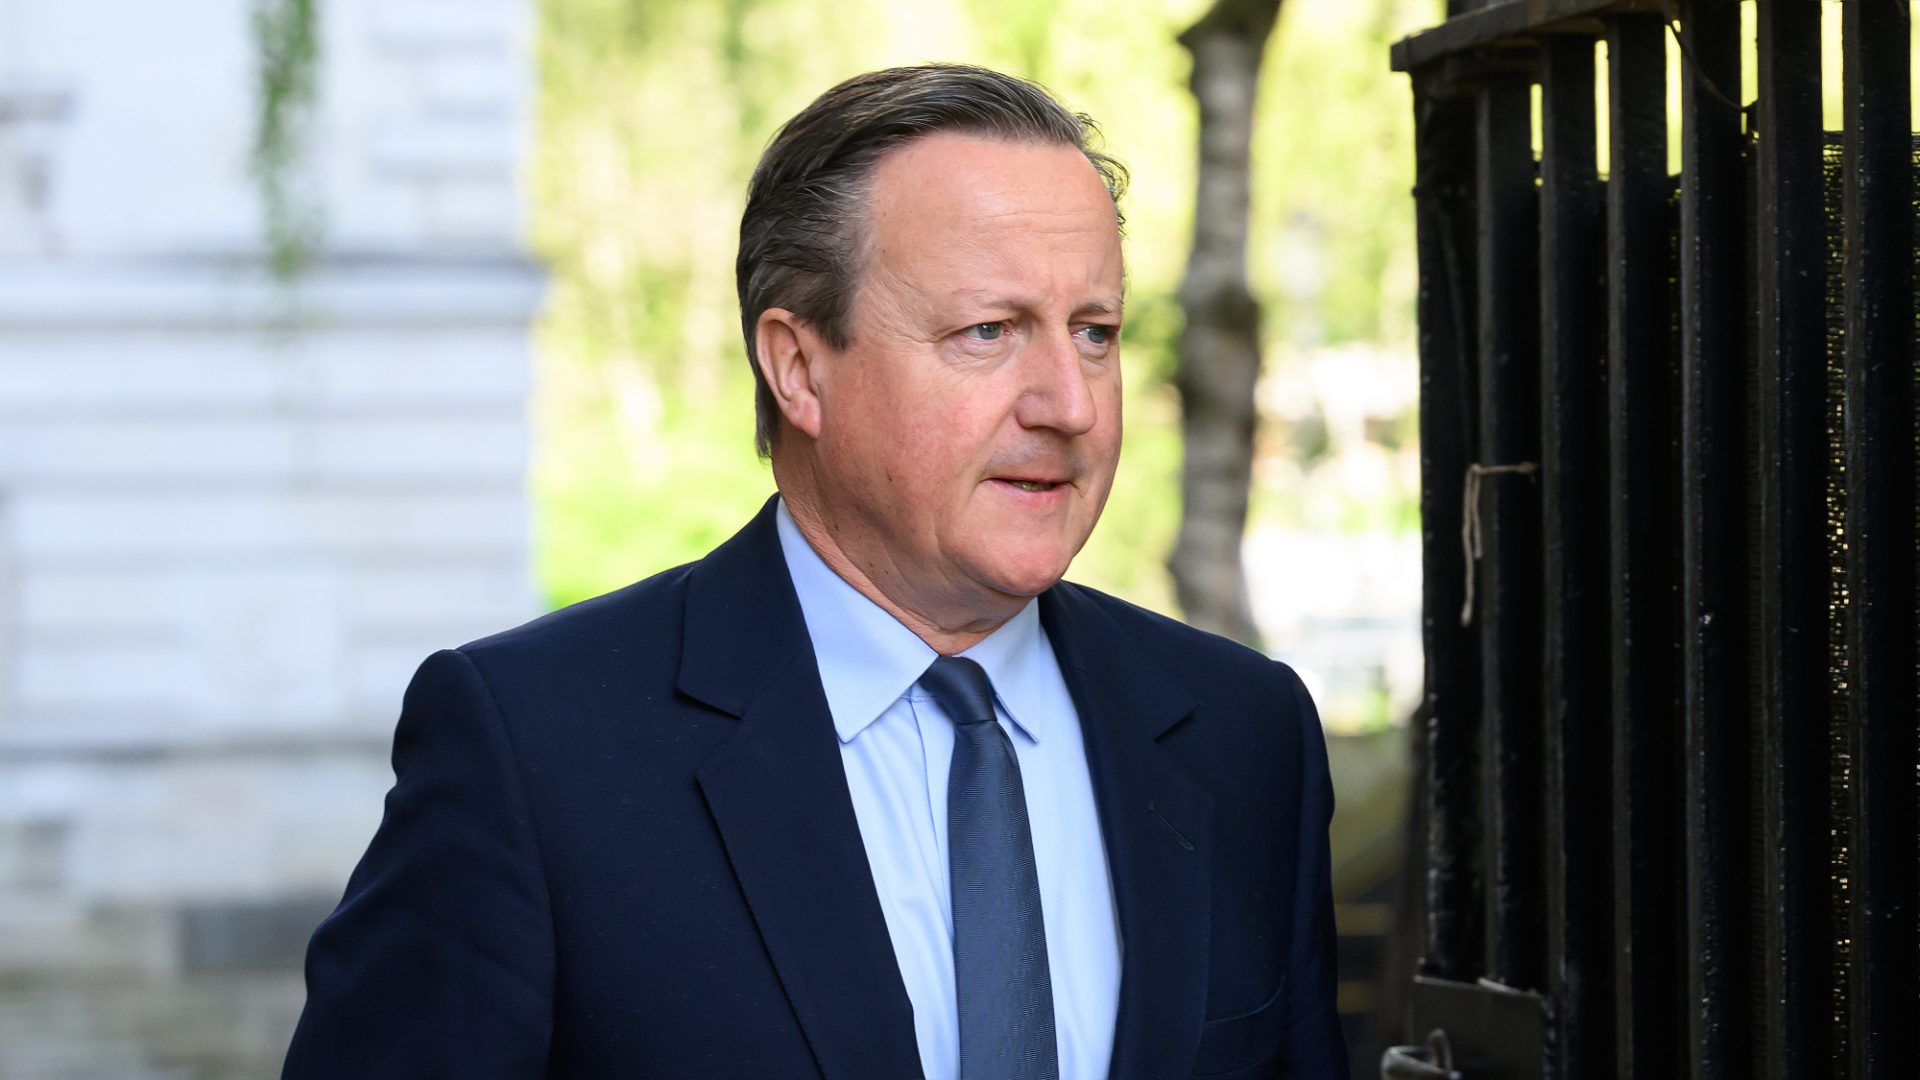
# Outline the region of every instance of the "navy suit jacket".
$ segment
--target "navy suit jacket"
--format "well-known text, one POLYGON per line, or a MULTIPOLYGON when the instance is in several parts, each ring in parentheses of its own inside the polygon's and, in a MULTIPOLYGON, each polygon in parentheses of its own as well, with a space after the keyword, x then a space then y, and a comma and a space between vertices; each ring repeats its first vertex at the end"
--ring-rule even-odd
MULTIPOLYGON (((314 934, 307 959, 308 1000, 285 1065, 289 1080, 405 1078, 918 1078, 913 1016, 877 899, 808 635, 782 556, 770 503, 745 529, 702 560, 426 660, 405 695, 384 819, 336 909, 314 934)), ((1309 697, 1291 669, 1247 649, 1087 589, 1062 583, 1041 596, 1041 617, 1082 720, 1124 941, 1114 1077, 1347 1077, 1334 1000, 1334 942, 1327 835, 1332 798, 1322 735, 1309 697)))

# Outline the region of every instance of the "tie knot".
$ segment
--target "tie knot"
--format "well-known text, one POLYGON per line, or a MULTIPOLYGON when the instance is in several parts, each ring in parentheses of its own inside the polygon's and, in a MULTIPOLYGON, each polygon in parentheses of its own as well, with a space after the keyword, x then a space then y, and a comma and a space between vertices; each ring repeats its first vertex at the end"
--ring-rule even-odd
POLYGON ((968 658, 943 656, 936 659, 919 681, 954 722, 961 725, 993 721, 995 717, 993 706, 993 689, 988 675, 978 663, 968 658))

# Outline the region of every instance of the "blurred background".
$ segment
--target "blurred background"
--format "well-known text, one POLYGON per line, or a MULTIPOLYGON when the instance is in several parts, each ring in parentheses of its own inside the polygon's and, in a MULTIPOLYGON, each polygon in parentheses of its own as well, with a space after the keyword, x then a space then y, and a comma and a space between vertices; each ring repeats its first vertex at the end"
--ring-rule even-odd
MULTIPOLYGON (((774 127, 829 85, 863 69, 926 60, 978 62, 1037 79, 1102 123, 1107 149, 1130 164, 1127 438, 1116 495, 1071 577, 1162 611, 1183 613, 1169 565, 1182 517, 1182 292, 1197 216, 1235 208, 1199 202, 1199 112, 1183 37, 1215 4, 1013 0, 0 0, 0 1080, 274 1076, 302 1001, 299 957, 378 822, 400 692, 424 656, 696 557, 742 525, 772 489, 752 444, 751 378, 740 347, 731 263, 745 179, 774 127)), ((1196 623, 1228 627, 1301 670, 1333 737, 1342 987, 1359 1077, 1377 1060, 1378 988, 1404 827, 1408 719, 1421 690, 1411 116, 1406 84, 1388 71, 1388 43, 1440 19, 1440 0, 1283 0, 1269 37, 1255 39, 1246 284, 1257 304, 1258 375, 1245 404, 1258 421, 1248 466, 1243 593, 1229 560, 1214 560, 1251 620, 1187 610, 1196 623)))

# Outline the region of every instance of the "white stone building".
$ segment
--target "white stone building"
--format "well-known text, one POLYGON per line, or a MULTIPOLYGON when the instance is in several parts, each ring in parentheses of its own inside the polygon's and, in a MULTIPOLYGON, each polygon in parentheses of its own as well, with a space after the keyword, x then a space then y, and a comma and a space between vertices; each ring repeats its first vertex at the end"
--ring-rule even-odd
POLYGON ((306 171, 326 226, 314 263, 289 287, 265 273, 261 204, 247 167, 257 111, 249 0, 0 0, 0 1079, 272 1076, 300 1004, 299 952, 378 822, 393 721, 407 677, 425 655, 532 615, 525 490, 530 333, 541 281, 524 256, 518 181, 531 95, 531 8, 524 0, 320 0, 321 69, 306 171))

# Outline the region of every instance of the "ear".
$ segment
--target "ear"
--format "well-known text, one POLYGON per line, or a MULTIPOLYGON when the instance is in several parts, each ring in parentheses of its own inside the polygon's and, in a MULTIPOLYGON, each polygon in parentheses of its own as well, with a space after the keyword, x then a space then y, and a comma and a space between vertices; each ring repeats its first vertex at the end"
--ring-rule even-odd
POLYGON ((817 388, 817 370, 827 350, 824 341, 806 321, 787 309, 770 307, 760 315, 756 325, 756 353, 760 369, 786 422, 810 439, 818 439, 821 428, 821 409, 817 388))

